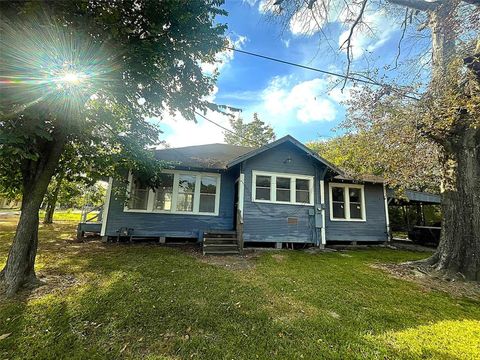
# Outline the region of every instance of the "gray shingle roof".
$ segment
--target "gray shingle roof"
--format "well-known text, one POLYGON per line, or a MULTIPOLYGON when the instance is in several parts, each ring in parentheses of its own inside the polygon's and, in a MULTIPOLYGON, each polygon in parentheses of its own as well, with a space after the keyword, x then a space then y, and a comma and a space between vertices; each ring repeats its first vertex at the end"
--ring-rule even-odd
POLYGON ((255 149, 254 148, 233 145, 216 143, 217 144, 212 144, 192 146, 176 148, 172 148, 157 150, 155 152, 157 159, 172 162, 173 165, 190 168, 207 169, 225 169, 230 161, 255 149))

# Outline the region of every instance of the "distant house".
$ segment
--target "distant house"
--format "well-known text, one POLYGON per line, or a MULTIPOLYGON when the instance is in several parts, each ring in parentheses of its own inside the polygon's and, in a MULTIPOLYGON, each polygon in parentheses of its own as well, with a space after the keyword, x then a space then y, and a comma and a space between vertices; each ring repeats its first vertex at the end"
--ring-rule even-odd
POLYGON ((105 240, 128 238, 156 238, 161 242, 177 238, 192 238, 204 243, 204 252, 235 253, 245 245, 275 245, 280 248, 284 243, 310 244, 322 247, 333 241, 362 241, 381 242, 387 240, 389 230, 386 193, 383 181, 374 178, 356 181, 346 176, 342 171, 319 156, 291 136, 286 136, 274 142, 257 149, 223 144, 215 144, 156 150, 156 157, 172 165, 163 172, 163 185, 155 190, 142 186, 132 173, 128 175, 128 186, 110 179, 100 232, 105 240), (128 201, 115 197, 120 192, 126 192, 128 201))

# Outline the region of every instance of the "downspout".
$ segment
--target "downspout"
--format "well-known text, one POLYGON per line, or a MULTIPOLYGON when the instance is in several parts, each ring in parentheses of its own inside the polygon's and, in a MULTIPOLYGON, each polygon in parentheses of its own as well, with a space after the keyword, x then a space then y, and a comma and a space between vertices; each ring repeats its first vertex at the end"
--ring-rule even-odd
POLYGON ((112 189, 113 185, 113 178, 111 177, 110 176, 107 190, 106 197, 103 210, 102 219, 102 224, 100 236, 105 237, 101 240, 107 240, 105 234, 106 236, 106 227, 108 219, 108 215, 110 202, 112 189))
POLYGON ((389 218, 388 205, 388 200, 386 188, 385 184, 383 184, 384 201, 385 211, 386 226, 387 240, 389 243, 391 240, 391 234, 389 218))

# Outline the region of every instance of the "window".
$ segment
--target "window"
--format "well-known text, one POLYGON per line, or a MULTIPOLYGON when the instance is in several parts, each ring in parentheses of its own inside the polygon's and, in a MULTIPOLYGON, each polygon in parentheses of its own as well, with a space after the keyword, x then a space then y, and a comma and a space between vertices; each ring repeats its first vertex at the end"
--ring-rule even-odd
POLYGON ((362 210, 361 193, 361 189, 357 188, 350 188, 349 191, 349 202, 350 218, 353 219, 362 219, 362 210))
POLYGON ((344 194, 345 192, 345 188, 343 187, 332 187, 332 193, 333 213, 333 217, 339 219, 345 219, 346 217, 345 198, 344 194))
POLYGON ((154 210, 164 210, 169 211, 172 207, 172 198, 173 190, 174 174, 165 173, 160 175, 160 186, 155 189, 155 195, 156 193, 155 199, 154 210))
POLYGON ((196 179, 196 175, 190 175, 180 174, 178 177, 178 185, 177 202, 177 206, 176 210, 181 211, 192 212, 193 210, 194 197, 195 193, 196 179))
POLYGON ((269 176, 258 176, 257 175, 255 185, 256 183, 256 194, 255 199, 258 200, 270 200, 271 186, 271 177, 269 176))
POLYGON ((331 220, 358 221, 365 221, 366 217, 364 201, 364 185, 346 184, 330 184, 330 216, 331 220))
POLYGON ((207 176, 202 176, 201 178, 200 199, 199 212, 211 213, 215 212, 215 204, 216 196, 217 180, 215 177, 207 176))
POLYGON ((260 202, 281 203, 297 205, 313 205, 313 176, 306 176, 291 174, 258 172, 260 171, 252 171, 252 201, 260 202))
POLYGON ((276 180, 276 201, 286 202, 290 202, 291 195, 290 194, 290 185, 291 179, 289 178, 281 177, 277 177, 276 180))
POLYGON ((159 186, 153 190, 140 186, 132 176, 129 177, 131 186, 128 206, 123 211, 154 212, 208 215, 218 215, 219 209, 220 183, 220 174, 210 174, 197 172, 170 170, 165 170, 160 177, 159 186))
POLYGON ((141 184, 138 180, 134 180, 132 184, 131 189, 129 196, 128 208, 138 210, 147 210, 148 201, 149 189, 145 186, 141 184))
POLYGON ((305 179, 296 179, 296 202, 298 203, 302 203, 309 204, 310 202, 310 188, 309 190, 310 185, 310 181, 305 179))

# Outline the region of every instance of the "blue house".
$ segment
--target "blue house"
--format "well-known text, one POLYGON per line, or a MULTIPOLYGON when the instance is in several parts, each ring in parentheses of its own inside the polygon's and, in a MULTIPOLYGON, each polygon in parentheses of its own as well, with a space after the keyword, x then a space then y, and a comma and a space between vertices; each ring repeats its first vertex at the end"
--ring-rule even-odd
POLYGON ((319 156, 291 136, 287 136, 257 149, 223 144, 215 144, 156 150, 156 157, 172 165, 163 171, 161 187, 154 189, 143 187, 131 173, 128 177, 128 185, 110 180, 100 233, 106 241, 122 237, 135 238, 155 238, 162 242, 175 238, 193 238, 203 243, 204 253, 235 253, 242 250, 243 246, 276 245, 295 243, 316 245, 322 247, 333 241, 383 242, 388 239, 389 227, 386 192, 383 182, 375 178, 356 181, 346 176, 342 171, 319 156), (118 193, 126 193, 128 198, 116 197, 118 193))

